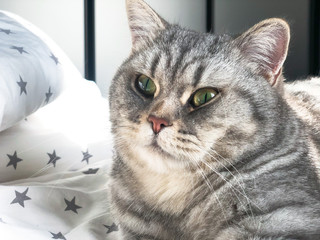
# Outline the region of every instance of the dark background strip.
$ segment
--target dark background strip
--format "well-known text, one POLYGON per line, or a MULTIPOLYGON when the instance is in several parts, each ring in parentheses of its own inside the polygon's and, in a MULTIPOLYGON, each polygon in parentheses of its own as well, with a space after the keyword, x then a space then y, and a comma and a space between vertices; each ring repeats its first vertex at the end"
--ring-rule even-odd
POLYGON ((95 15, 94 10, 95 12, 94 0, 84 0, 84 10, 85 32, 85 63, 85 78, 89 80, 95 81, 95 28, 95 15))
POLYGON ((213 19, 213 14, 214 0, 206 0, 206 26, 207 32, 212 32, 213 34, 214 30, 213 19))
POLYGON ((310 70, 309 70, 311 75, 319 75, 319 67, 320 61, 319 63, 320 53, 320 47, 319 49, 320 41, 320 1, 318 0, 310 0, 310 70))

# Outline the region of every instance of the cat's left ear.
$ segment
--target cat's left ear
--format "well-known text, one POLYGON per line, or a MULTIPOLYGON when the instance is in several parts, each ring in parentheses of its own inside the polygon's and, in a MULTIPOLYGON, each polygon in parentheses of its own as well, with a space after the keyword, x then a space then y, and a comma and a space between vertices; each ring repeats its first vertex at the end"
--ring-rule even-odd
POLYGON ((126 0, 127 15, 132 37, 132 49, 139 49, 143 45, 154 39, 158 35, 161 30, 165 29, 166 25, 167 25, 166 21, 161 18, 151 7, 142 0, 126 0))
POLYGON ((253 63, 255 69, 266 78, 267 78, 271 85, 274 85, 281 74, 282 70, 282 67, 287 55, 289 42, 290 38, 290 32, 289 25, 284 20, 276 18, 271 18, 263 21, 257 24, 244 33, 239 37, 235 40, 242 53, 249 61, 253 63))

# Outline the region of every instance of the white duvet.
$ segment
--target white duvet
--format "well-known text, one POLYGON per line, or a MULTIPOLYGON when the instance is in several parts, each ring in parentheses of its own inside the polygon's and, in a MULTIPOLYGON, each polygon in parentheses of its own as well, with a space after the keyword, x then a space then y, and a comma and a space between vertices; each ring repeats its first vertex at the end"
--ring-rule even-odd
POLYGON ((75 91, 68 91, 64 93, 53 103, 35 113, 13 127, 0 133, 0 235, 0 239, 8 240, 33 239, 65 239, 69 240, 76 239, 92 240, 99 239, 116 239, 118 227, 110 215, 107 192, 108 170, 111 162, 112 148, 107 112, 108 108, 106 100, 102 98, 95 84, 79 78, 79 83, 75 91))

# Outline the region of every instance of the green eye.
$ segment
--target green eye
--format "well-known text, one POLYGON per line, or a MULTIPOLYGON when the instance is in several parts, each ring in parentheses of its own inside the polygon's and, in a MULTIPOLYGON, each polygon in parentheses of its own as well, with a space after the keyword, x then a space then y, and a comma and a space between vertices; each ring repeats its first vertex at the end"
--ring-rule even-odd
POLYGON ((136 86, 139 91, 143 94, 148 97, 153 97, 156 91, 156 86, 153 80, 145 75, 143 75, 143 74, 139 76, 136 81, 136 86))
POLYGON ((193 107, 198 107, 208 102, 212 99, 218 95, 218 91, 211 88, 203 88, 205 89, 201 89, 195 92, 191 100, 191 103, 193 107))

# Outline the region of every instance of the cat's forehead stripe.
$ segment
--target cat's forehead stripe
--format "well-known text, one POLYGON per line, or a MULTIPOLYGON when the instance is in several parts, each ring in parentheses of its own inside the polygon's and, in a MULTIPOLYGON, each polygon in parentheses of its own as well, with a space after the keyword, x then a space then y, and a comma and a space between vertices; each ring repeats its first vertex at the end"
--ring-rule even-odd
POLYGON ((173 68, 172 74, 171 81, 174 81, 177 75, 178 71, 181 66, 181 65, 183 62, 183 60, 185 56, 190 50, 190 48, 186 46, 182 46, 180 50, 180 53, 173 68))
POLYGON ((153 58, 151 66, 151 77, 153 78, 155 77, 155 73, 158 65, 160 61, 161 55, 161 53, 157 53, 153 58))
POLYGON ((193 86, 196 87, 199 83, 202 77, 205 70, 205 66, 201 64, 196 70, 194 74, 193 81, 193 86))
POLYGON ((181 71, 181 75, 182 73, 183 75, 186 70, 187 69, 192 65, 196 63, 201 61, 203 58, 204 57, 194 57, 192 60, 187 62, 183 67, 181 71))
POLYGON ((172 59, 172 55, 170 50, 168 49, 166 49, 165 53, 167 57, 166 68, 167 69, 169 69, 171 65, 172 59))

